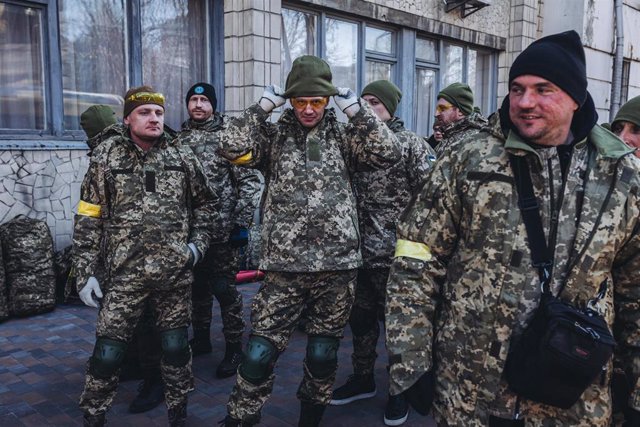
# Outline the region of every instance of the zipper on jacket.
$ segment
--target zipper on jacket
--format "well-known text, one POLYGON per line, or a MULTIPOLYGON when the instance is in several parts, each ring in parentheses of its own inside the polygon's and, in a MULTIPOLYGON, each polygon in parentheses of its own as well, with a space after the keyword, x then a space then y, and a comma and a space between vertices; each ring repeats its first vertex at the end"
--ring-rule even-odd
POLYGON ((521 396, 517 395, 514 409, 514 420, 519 420, 521 415, 520 412, 520 397, 521 396))

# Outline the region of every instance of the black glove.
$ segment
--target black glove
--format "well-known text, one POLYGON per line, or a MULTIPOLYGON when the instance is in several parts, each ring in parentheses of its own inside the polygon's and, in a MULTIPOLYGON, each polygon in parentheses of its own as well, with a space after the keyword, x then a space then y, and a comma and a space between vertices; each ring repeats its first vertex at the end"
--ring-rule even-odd
POLYGON ((428 415, 430 411, 434 398, 435 384, 435 380, 433 370, 432 370, 422 375, 417 382, 404 392, 408 402, 415 411, 422 415, 428 415))
POLYGON ((230 235, 229 242, 232 247, 242 247, 248 245, 248 239, 249 233, 247 227, 241 226, 236 224, 232 230, 230 235))

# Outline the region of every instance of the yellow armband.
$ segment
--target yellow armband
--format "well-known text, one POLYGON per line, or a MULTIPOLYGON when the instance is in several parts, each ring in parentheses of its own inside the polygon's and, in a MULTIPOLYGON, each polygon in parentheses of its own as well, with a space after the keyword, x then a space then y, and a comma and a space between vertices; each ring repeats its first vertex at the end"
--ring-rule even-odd
POLYGON ((427 245, 422 243, 410 241, 408 240, 398 239, 396 245, 394 257, 405 257, 417 259, 423 261, 430 261, 432 258, 431 250, 427 245))
POLYGON ((231 161, 232 164, 237 165, 243 165, 248 164, 253 158, 252 153, 250 150, 249 152, 231 161))
POLYGON ((93 204, 80 200, 78 207, 78 215, 81 215, 96 218, 100 217, 101 213, 101 206, 93 204))

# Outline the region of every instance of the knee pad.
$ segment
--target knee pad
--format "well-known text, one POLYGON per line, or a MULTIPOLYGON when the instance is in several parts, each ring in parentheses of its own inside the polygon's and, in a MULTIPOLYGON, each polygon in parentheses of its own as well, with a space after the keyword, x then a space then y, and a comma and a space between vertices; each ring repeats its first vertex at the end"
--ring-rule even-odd
POLYGON ((102 379, 108 379, 115 375, 120 367, 124 359, 127 347, 125 342, 115 340, 103 337, 97 338, 93 353, 89 363, 89 371, 94 377, 102 379))
POLYGON ((226 307, 233 304, 236 300, 237 292, 233 292, 233 288, 230 282, 231 279, 224 277, 217 277, 213 279, 212 287, 212 291, 219 303, 221 307, 226 307))
POLYGON ((353 335, 358 336, 363 336, 374 328, 375 324, 378 320, 376 311, 366 310, 355 305, 352 309, 349 320, 349 324, 351 328, 353 335))
POLYGON ((186 327, 182 327, 163 331, 160 334, 161 338, 163 358, 166 363, 171 366, 180 367, 187 364, 191 356, 188 340, 188 333, 186 327))
POLYGON ((264 383, 268 379, 272 372, 278 356, 278 351, 274 344, 265 338, 258 336, 252 336, 249 340, 243 362, 241 364, 239 370, 240 375, 246 380, 254 385, 258 385, 264 383))
POLYGON ((312 375, 316 378, 324 378, 328 377, 334 372, 337 367, 337 352, 339 345, 339 340, 337 337, 317 336, 311 336, 308 340, 306 351, 306 365, 312 375))

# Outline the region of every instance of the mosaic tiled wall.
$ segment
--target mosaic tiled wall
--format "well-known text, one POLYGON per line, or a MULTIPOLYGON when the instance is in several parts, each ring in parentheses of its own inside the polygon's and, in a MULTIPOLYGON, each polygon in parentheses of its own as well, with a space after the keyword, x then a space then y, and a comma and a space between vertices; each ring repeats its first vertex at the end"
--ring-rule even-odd
POLYGON ((73 225, 73 215, 79 200, 81 183, 88 166, 88 158, 85 150, 30 151, 8 150, 0 152, 0 223, 4 223, 19 215, 24 215, 46 221, 51 231, 56 251, 71 244, 73 225))

